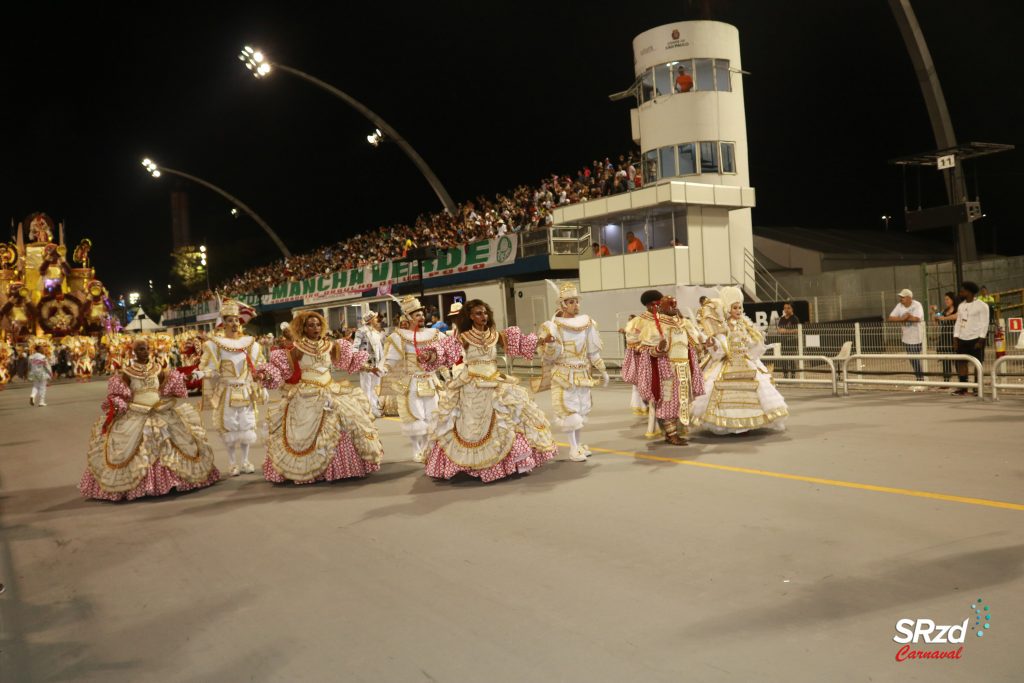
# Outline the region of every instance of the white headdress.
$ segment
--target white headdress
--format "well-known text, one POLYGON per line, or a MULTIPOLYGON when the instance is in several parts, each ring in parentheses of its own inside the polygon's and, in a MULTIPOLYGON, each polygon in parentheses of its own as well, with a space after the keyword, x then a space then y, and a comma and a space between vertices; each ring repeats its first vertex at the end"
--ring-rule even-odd
POLYGON ((546 279, 547 284, 551 287, 555 295, 560 302, 572 298, 579 298, 579 294, 577 286, 571 282, 564 282, 560 286, 550 279, 546 279))
POLYGON ((738 303, 742 304, 744 300, 743 291, 736 287, 731 286, 725 287, 720 290, 720 296, 726 315, 734 303, 738 303))

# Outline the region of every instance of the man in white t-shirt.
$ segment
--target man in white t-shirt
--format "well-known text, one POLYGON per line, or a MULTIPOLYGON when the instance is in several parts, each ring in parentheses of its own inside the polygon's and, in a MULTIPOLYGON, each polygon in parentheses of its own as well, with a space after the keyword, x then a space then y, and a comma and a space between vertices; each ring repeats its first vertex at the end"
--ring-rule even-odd
MULTIPOLYGON (((962 300, 957 310, 957 318, 954 325, 953 335, 956 353, 971 355, 984 364, 984 351, 988 332, 990 312, 988 304, 977 298, 979 287, 974 282, 966 281, 960 287, 959 294, 962 300)), ((963 383, 968 382, 968 365, 966 361, 957 361, 959 381, 963 383)), ((954 395, 965 395, 969 392, 965 389, 954 390, 954 395)))
MULTIPOLYGON (((922 350, 922 322, 924 318, 924 311, 921 303, 913 299, 913 292, 908 289, 904 289, 898 293, 899 301, 889 315, 887 321, 901 323, 902 340, 906 353, 914 355, 921 354, 922 350)), ((924 381, 924 376, 920 360, 911 358, 911 362, 916 381, 924 381)), ((919 390, 923 387, 915 387, 915 390, 919 390)))

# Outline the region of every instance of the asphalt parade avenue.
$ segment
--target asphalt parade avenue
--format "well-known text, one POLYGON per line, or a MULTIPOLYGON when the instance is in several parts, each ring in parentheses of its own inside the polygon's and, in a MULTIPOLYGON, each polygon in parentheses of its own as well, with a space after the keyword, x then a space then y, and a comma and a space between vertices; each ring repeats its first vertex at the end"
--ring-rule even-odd
MULTIPOLYGON (((90 424, 98 417, 106 383, 53 385, 45 408, 29 408, 27 387, 0 391, 0 582, 0 679, 7 681, 359 681, 373 682, 872 681, 1018 681, 1023 662, 1016 635, 1024 630, 1024 477, 1020 395, 986 403, 932 393, 863 392, 839 399, 819 390, 783 389, 791 409, 788 432, 726 437, 700 436, 682 449, 643 440, 643 423, 628 412, 629 393, 622 384, 594 392, 595 409, 584 437, 595 453, 586 464, 567 461, 567 453, 532 474, 487 485, 466 478, 440 484, 424 477, 393 419, 378 422, 386 454, 382 471, 362 481, 302 486, 268 484, 259 474, 228 478, 209 489, 122 504, 83 500, 77 491, 90 424), (959 660, 897 662, 896 622, 903 618, 959 625, 980 601, 991 608, 991 627, 980 639, 969 629, 959 660)), ((228 469, 225 451, 216 435, 210 435, 222 474, 228 469)), ((920 642, 910 647, 931 652, 961 647, 920 642)), ((253 448, 254 462, 262 462, 262 445, 253 448)), ((548 395, 537 401, 550 415, 548 395)))

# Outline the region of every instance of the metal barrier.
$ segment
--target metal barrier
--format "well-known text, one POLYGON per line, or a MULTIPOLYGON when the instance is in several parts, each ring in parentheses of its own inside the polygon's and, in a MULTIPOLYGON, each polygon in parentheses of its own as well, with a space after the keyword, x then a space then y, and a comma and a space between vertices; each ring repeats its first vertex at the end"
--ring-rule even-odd
POLYGON ((993 400, 998 400, 998 389, 1024 389, 1024 382, 1012 383, 1004 383, 999 381, 1000 376, 999 372, 999 368, 1011 361, 1024 362, 1024 356, 1020 355, 1011 356, 1010 354, 996 359, 992 365, 990 377, 992 396, 993 400))
MULTIPOLYGON (((984 399, 984 369, 982 363, 972 356, 964 354, 871 354, 853 353, 849 357, 838 359, 842 364, 842 380, 844 392, 844 396, 849 395, 849 383, 864 384, 887 385, 943 386, 941 387, 975 388, 979 399, 984 399), (948 381, 942 381, 895 379, 881 379, 849 378, 849 365, 851 361, 879 360, 896 359, 907 361, 911 359, 929 360, 965 361, 974 365, 977 381, 963 383, 948 381)), ((855 374, 871 374, 871 370, 866 370, 859 368, 854 370, 855 374)))
MULTIPOLYGON (((777 367, 773 367, 772 375, 776 384, 831 384, 833 397, 838 395, 838 373, 833 359, 826 356, 816 355, 772 355, 764 354, 760 359, 764 364, 771 363, 775 366, 778 361, 812 361, 821 362, 827 365, 829 369, 830 379, 789 378, 779 377, 777 367)), ((814 372, 803 367, 801 362, 801 367, 792 369, 794 373, 814 372)))

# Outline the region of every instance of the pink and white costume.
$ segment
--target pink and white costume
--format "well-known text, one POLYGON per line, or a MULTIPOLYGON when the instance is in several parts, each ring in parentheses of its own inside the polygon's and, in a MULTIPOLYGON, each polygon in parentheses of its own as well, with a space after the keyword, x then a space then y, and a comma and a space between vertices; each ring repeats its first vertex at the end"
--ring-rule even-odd
POLYGON ((175 371, 170 372, 161 388, 160 383, 161 368, 156 361, 144 365, 132 364, 109 379, 107 397, 102 406, 105 413, 95 424, 90 435, 87 457, 87 466, 78 488, 85 497, 112 501, 129 500, 144 496, 161 496, 174 489, 185 491, 211 485, 220 479, 199 413, 183 400, 187 395, 183 376, 175 371))
MULTIPOLYGON (((425 470, 427 475, 441 479, 449 479, 461 472, 488 482, 517 473, 527 473, 554 457, 557 452, 547 418, 516 379, 499 372, 496 363, 496 348, 499 338, 496 329, 481 333, 472 329, 447 338, 448 342, 465 345, 464 363, 456 368, 440 403, 425 470)), ((523 336, 517 326, 505 330, 507 355, 531 359, 537 349, 536 335, 523 336)), ((456 351, 447 351, 449 359, 456 351)))

